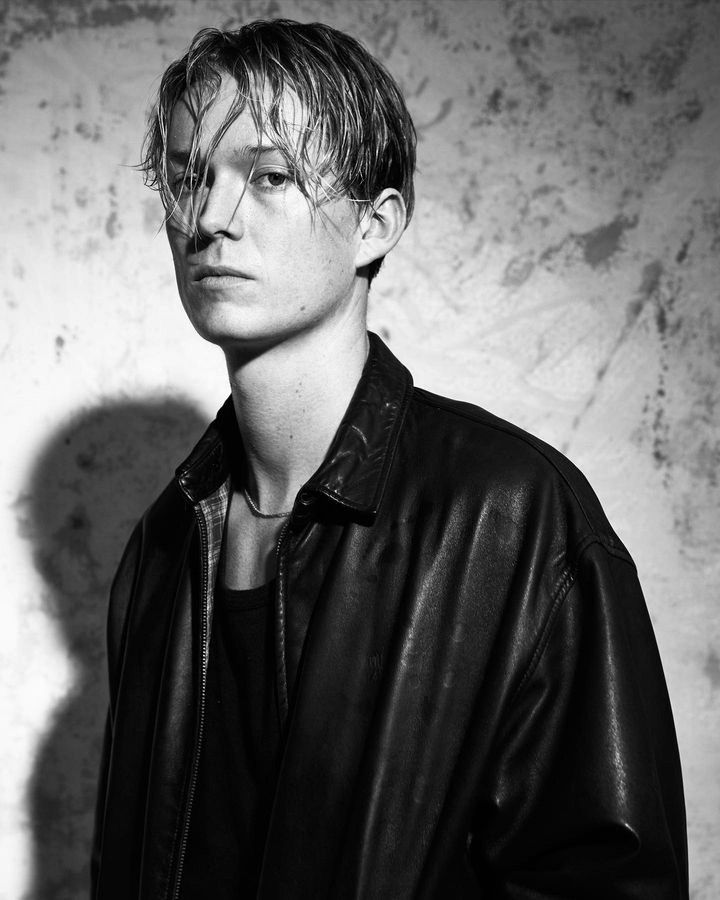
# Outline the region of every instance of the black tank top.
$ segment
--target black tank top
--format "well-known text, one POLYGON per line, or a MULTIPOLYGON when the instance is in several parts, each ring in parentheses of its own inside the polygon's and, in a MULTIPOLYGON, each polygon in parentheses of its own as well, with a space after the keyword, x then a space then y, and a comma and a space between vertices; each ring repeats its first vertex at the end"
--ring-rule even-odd
POLYGON ((209 657, 204 736, 182 877, 181 896, 184 900, 227 900, 255 896, 277 773, 279 741, 279 718, 276 699, 273 624, 274 582, 244 592, 217 587, 209 657))

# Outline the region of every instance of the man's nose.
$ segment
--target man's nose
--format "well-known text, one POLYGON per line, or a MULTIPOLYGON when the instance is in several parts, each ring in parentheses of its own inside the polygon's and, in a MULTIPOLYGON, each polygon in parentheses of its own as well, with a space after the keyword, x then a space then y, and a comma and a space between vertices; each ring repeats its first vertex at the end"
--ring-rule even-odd
POLYGON ((227 237, 231 239, 239 239, 242 235, 244 226, 242 221, 244 208, 241 204, 245 192, 246 182, 229 184, 225 179, 215 179, 207 188, 197 220, 197 231, 206 238, 221 237, 227 237))

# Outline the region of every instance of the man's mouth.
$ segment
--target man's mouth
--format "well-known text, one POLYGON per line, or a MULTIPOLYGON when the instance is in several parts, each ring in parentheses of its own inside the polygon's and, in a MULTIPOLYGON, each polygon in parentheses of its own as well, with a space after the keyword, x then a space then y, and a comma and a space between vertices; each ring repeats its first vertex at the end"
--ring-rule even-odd
POLYGON ((192 271, 192 281, 201 282, 207 279, 224 278, 248 279, 249 277, 246 273, 231 267, 225 266, 201 265, 192 271))

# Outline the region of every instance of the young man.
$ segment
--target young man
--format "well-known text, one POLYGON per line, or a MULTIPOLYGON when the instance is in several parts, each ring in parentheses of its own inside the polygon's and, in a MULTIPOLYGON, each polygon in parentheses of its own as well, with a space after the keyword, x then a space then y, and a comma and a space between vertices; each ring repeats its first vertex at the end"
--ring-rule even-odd
POLYGON ((181 898, 626 898, 660 900, 687 897, 684 809, 675 735, 660 663, 634 567, 581 473, 544 443, 475 407, 414 389, 408 372, 366 327, 367 289, 382 260, 400 238, 413 207, 414 129, 401 95, 388 73, 352 39, 328 27, 276 21, 252 23, 236 32, 203 31, 165 74, 146 143, 146 172, 162 192, 180 296, 196 331, 224 351, 233 396, 130 539, 113 587, 109 620, 110 709, 94 851, 94 896, 101 900, 181 898))

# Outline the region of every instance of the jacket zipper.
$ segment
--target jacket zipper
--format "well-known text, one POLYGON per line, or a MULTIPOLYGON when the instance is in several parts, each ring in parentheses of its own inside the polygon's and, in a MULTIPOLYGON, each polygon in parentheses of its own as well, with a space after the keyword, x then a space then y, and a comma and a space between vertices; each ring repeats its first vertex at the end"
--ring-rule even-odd
MULTIPOLYGON (((278 673, 278 685, 281 726, 281 733, 284 728, 287 720, 287 712, 288 696, 285 657, 285 638, 284 620, 282 628, 277 627, 277 610, 274 619, 274 623, 277 628, 275 648, 281 664, 278 673)), ((290 519, 284 523, 279 536, 275 550, 277 579, 276 588, 276 595, 277 607, 282 606, 283 596, 282 546, 290 524, 290 519)), ((257 898, 261 894, 265 864, 265 854, 267 847, 267 833, 260 870, 257 894, 257 898)), ((275 804, 275 795, 271 807, 271 811, 275 804)), ((272 821, 272 811, 270 817, 272 821)))
POLYGON ((204 733, 206 690, 208 663, 208 641, 209 575, 208 571, 209 541, 205 519, 200 508, 196 506, 195 513, 199 525, 202 566, 202 595, 203 601, 201 617, 202 666, 199 703, 199 720, 196 743, 193 749, 193 757, 190 783, 175 875, 175 884, 172 896, 174 900, 178 900, 180 894, 181 882, 189 832, 191 811, 197 783, 200 753, 204 733))
MULTIPOLYGON (((285 728, 288 712, 288 692, 285 653, 285 615, 283 611, 282 623, 278 622, 278 617, 276 612, 276 644, 279 660, 278 682, 281 728, 285 728)), ((282 561, 282 546, 290 524, 290 518, 284 524, 281 530, 276 547, 277 595, 277 609, 282 608, 284 601, 284 591, 282 561)))

